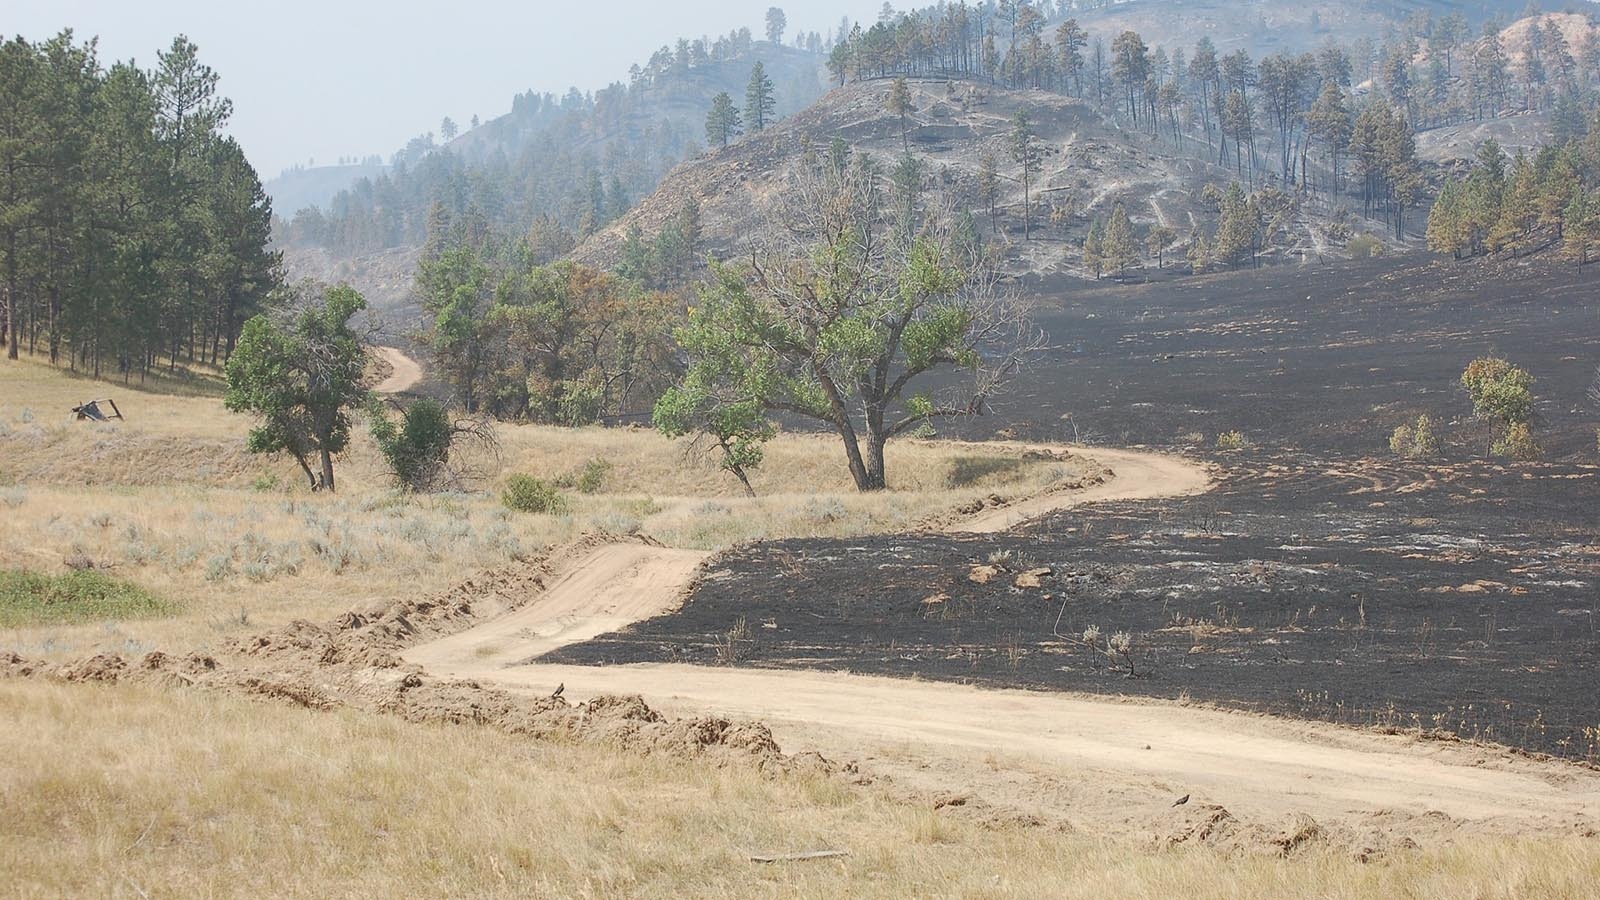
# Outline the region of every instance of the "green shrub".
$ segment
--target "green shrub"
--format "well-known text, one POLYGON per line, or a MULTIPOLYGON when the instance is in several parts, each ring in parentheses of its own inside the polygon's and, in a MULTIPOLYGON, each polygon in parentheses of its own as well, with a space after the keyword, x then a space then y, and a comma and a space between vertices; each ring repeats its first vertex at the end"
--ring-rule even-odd
POLYGON ((1215 441, 1216 449, 1221 450, 1238 450, 1248 446, 1248 442, 1243 433, 1236 430, 1218 434, 1215 441))
POLYGON ((1493 454, 1520 460, 1537 460, 1542 454, 1542 450, 1535 440, 1528 424, 1524 422, 1517 422, 1509 425, 1500 439, 1495 442, 1491 449, 1493 454))
POLYGON ((1351 237, 1346 246, 1353 259, 1361 259, 1385 256, 1386 249, 1383 243, 1371 235, 1362 234, 1351 237))
POLYGON ((520 512, 553 515, 565 513, 568 508, 567 502, 554 487, 533 476, 524 474, 514 474, 508 480, 507 485, 502 495, 502 501, 507 508, 520 512))
POLYGON ((584 494, 593 494, 599 492, 604 485, 606 479, 613 467, 609 461, 598 457, 587 461, 575 481, 576 490, 584 494))
POLYGON ((1395 428, 1390 439, 1390 448, 1397 455, 1408 458, 1417 458, 1437 455, 1439 448, 1434 421, 1424 413, 1418 417, 1415 423, 1406 423, 1395 428))
POLYGON ((406 488, 415 491, 428 491, 435 487, 448 461, 455 430, 445 409, 439 402, 423 398, 405 409, 398 425, 390 419, 381 406, 375 404, 370 411, 372 435, 388 464, 391 473, 406 488))
POLYGON ((93 570, 76 570, 57 576, 22 570, 0 570, 0 628, 66 624, 157 616, 175 611, 175 605, 151 594, 131 583, 109 577, 93 570))

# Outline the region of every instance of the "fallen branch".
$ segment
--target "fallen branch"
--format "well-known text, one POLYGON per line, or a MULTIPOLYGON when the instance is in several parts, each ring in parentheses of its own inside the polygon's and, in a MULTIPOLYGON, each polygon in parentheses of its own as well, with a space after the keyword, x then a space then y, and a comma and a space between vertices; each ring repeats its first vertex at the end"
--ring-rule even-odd
POLYGON ((797 853, 768 855, 750 855, 750 861, 764 863, 770 863, 794 861, 805 861, 828 858, 837 858, 849 855, 847 850, 818 850, 797 853))

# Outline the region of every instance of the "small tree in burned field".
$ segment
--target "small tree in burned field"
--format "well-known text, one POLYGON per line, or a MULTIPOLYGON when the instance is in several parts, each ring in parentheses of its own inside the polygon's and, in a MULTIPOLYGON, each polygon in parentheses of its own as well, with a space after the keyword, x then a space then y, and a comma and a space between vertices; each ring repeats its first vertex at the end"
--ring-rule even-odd
POLYGON ((886 179, 864 154, 850 162, 810 162, 791 174, 782 205, 769 212, 765 226, 749 239, 739 262, 716 265, 678 339, 690 359, 687 373, 656 412, 669 432, 697 419, 726 437, 735 457, 752 452, 768 435, 764 416, 783 414, 816 421, 839 434, 857 489, 871 492, 886 487, 884 451, 888 439, 916 431, 936 419, 976 415, 1042 341, 1015 294, 1000 288, 996 257, 958 238, 957 218, 947 206, 914 210, 916 226, 906 228, 906 211, 887 201, 886 179), (942 396, 913 391, 928 375, 940 371, 966 372, 965 383, 942 396))
POLYGON ((1472 399, 1475 416, 1502 426, 1504 430, 1491 449, 1494 454, 1524 459, 1539 456, 1539 449, 1532 436, 1531 427, 1535 409, 1535 398, 1531 389, 1536 380, 1525 370, 1497 357, 1484 357, 1471 361, 1459 380, 1472 399))

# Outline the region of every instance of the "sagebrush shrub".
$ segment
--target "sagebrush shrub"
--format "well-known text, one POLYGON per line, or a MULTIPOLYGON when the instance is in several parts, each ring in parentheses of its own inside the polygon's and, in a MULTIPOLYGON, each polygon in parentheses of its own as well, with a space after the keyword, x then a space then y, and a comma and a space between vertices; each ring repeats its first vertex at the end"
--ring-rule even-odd
POLYGON ((508 480, 507 485, 502 495, 502 501, 507 508, 520 512, 552 515, 565 513, 568 507, 566 501, 554 487, 533 476, 524 474, 514 474, 508 480))
POLYGON ((1217 450, 1241 450, 1249 444, 1242 432, 1236 430, 1217 434, 1216 443, 1217 450))
POLYGON ((603 487, 606 479, 613 467, 607 459, 597 457, 587 461, 576 479, 576 487, 579 492, 585 494, 593 494, 599 492, 603 487))

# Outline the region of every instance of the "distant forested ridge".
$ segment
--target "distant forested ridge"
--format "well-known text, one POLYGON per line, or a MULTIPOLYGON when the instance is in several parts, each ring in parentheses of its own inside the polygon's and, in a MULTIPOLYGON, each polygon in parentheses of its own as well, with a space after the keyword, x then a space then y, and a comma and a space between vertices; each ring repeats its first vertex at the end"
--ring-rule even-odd
POLYGON ((809 49, 756 41, 746 28, 714 40, 683 40, 657 51, 646 65, 632 67, 628 80, 588 94, 572 89, 561 96, 530 91, 514 97, 511 111, 440 146, 431 132, 414 139, 394 156, 390 172, 358 181, 324 208, 294 210, 291 221, 280 221, 277 236, 287 246, 320 246, 337 255, 356 255, 394 247, 422 245, 428 236, 430 216, 479 217, 491 227, 536 232, 535 251, 546 262, 563 254, 581 239, 613 221, 656 187, 673 166, 699 151, 705 135, 705 107, 718 92, 744 90, 755 64, 763 63, 779 116, 805 107, 824 92, 820 38, 813 34, 796 41, 809 49))
POLYGON ((271 208, 260 181, 237 142, 221 133, 233 109, 217 92, 218 74, 199 62, 196 46, 180 35, 147 72, 130 63, 100 64, 95 40, 79 43, 65 31, 38 44, 17 36, 0 46, 0 344, 14 360, 22 349, 97 375, 110 371, 127 377, 184 360, 216 363, 231 353, 244 322, 259 311, 279 280, 279 257, 269 249, 271 208))

